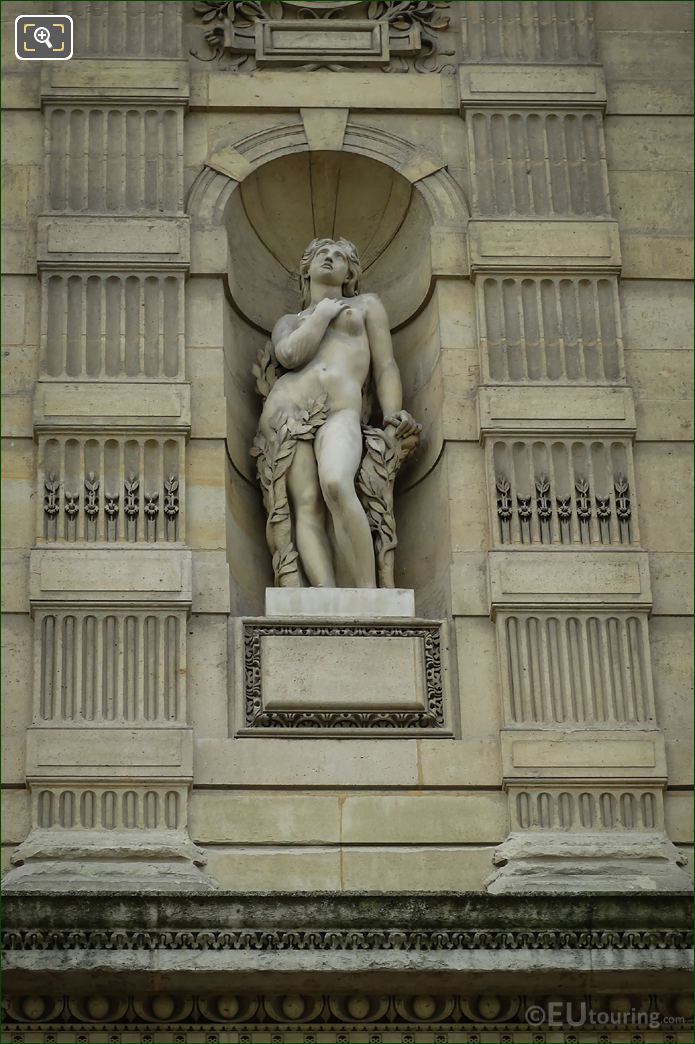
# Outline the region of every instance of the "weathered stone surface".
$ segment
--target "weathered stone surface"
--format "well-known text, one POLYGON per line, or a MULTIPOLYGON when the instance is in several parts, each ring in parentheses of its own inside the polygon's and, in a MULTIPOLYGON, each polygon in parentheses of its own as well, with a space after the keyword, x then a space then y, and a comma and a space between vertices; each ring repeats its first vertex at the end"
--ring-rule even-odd
POLYGON ((581 891, 643 893, 647 891, 666 892, 681 892, 688 887, 688 874, 681 868, 685 861, 670 841, 662 834, 628 836, 608 833, 581 836, 568 834, 536 834, 528 833, 511 834, 495 853, 494 862, 500 868, 493 873, 487 883, 488 891, 494 894, 531 894, 536 893, 574 895, 581 891))
MULTIPOLYGON (((399 974, 438 997, 464 975, 507 997, 512 979, 547 997, 572 979, 584 994, 671 994, 687 953, 664 935, 682 922, 658 890, 683 886, 683 869, 662 830, 687 854, 690 832, 690 461, 692 12, 688 3, 454 4, 434 13, 452 21, 435 42, 452 69, 385 73, 379 68, 280 70, 277 25, 259 36, 260 67, 252 73, 202 61, 205 31, 191 5, 74 4, 78 59, 20 67, 11 51, 16 3, 4 3, 4 464, 5 867, 16 844, 23 845, 10 881, 45 894, 27 901, 26 928, 42 932, 49 920, 62 931, 137 930, 154 950, 12 950, 9 973, 22 972, 24 996, 68 996, 65 966, 121 995, 165 988, 205 999, 234 976, 264 997, 293 990, 317 996, 332 975, 346 997, 356 985, 390 998, 399 974), (363 290, 385 301, 406 407, 423 426, 421 444, 396 485, 397 587, 415 592, 389 623, 442 622, 444 727, 420 727, 425 691, 440 675, 411 636, 300 635, 327 615, 340 627, 366 614, 365 603, 336 606, 336 590, 318 589, 321 617, 292 600, 281 611, 298 632, 266 640, 268 713, 347 714, 339 728, 246 729, 257 662, 235 639, 243 618, 261 618, 272 569, 250 448, 260 409, 250 369, 277 316, 299 312, 296 257, 311 238, 353 235, 364 265, 363 290), (346 931, 438 929, 448 949, 432 951, 406 934, 406 949, 304 949, 272 934, 279 920, 285 928, 346 931), (164 949, 147 931, 258 930, 248 948, 164 949), (566 897, 482 897, 494 852, 511 828, 495 889, 563 891, 566 897), (190 893, 210 886, 198 864, 207 855, 207 874, 237 894, 213 909, 190 893), (59 899, 51 889, 143 890, 143 897, 59 899), (138 525, 108 527, 105 497, 123 519, 127 483, 138 525), (416 714, 415 725, 393 730, 393 713, 416 714), (156 888, 187 889, 187 898, 157 899, 156 888), (598 899, 576 894, 588 888, 630 893, 598 899), (560 499, 568 500, 572 525, 559 524, 560 499), (591 522, 578 525, 578 496, 591 522)), ((313 4, 312 39, 358 41, 341 23, 355 8, 330 10, 332 31, 313 4)), ((420 22, 399 39, 413 48, 425 38, 420 22)), ((285 4, 294 47, 298 41, 297 5, 285 4)), ((385 1038, 403 1029, 362 1020, 385 1038)), ((171 1036, 171 1027, 152 1021, 153 1036, 171 1036)), ((411 1019, 414 1036, 435 1036, 411 1019)))

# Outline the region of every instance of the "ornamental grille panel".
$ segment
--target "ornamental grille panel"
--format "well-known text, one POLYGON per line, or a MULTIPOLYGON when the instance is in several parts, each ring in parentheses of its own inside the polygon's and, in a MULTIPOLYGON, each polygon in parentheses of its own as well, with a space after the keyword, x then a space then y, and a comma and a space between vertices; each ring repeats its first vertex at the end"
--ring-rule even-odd
POLYGON ((184 517, 185 492, 183 476, 184 438, 142 437, 138 439, 120 437, 42 436, 40 440, 40 479, 43 489, 43 512, 38 524, 38 532, 47 543, 99 542, 154 543, 179 542, 185 540, 184 517))
POLYGON ((473 211, 476 216, 537 217, 568 216, 609 216, 608 187, 601 116, 593 112, 505 112, 474 112, 469 119, 469 136, 472 160, 473 211))
POLYGON ((594 62, 596 55, 592 7, 591 2, 562 2, 518 0, 469 0, 463 5, 464 53, 467 61, 526 62, 556 62, 579 63, 594 62))
POLYGON ((36 718, 55 723, 71 722, 158 723, 186 723, 186 672, 185 613, 175 614, 127 611, 83 611, 71 610, 36 613, 35 631, 38 654, 36 694, 36 718))
POLYGON ((44 375, 59 379, 183 378, 184 373, 184 275, 146 273, 97 275, 88 272, 46 273, 43 278, 42 370, 44 375))
POLYGON ((515 544, 532 545, 548 544, 583 545, 636 545, 640 541, 634 509, 634 483, 631 443, 627 440, 500 440, 489 440, 487 448, 489 474, 494 475, 494 501, 491 505, 495 543, 505 545, 515 544))
POLYGON ((183 114, 180 108, 156 108, 130 105, 122 106, 51 108, 46 115, 47 164, 46 205, 50 212, 103 214, 118 213, 180 214, 183 207, 183 190, 181 158, 183 143, 183 114))
POLYGON ((556 723, 609 724, 654 724, 655 717, 646 615, 575 614, 567 613, 549 614, 499 615, 497 624, 506 722, 518 725, 556 723))
POLYGON ((621 330, 616 280, 612 278, 547 276, 487 276, 476 282, 480 339, 483 358, 484 379, 500 383, 565 382, 588 384, 624 383, 621 330))
POLYGON ((181 23, 177 8, 171 1, 143 0, 114 0, 84 3, 78 1, 55 3, 57 12, 73 16, 74 54, 79 57, 105 56, 112 57, 164 57, 177 58, 181 51, 181 23))

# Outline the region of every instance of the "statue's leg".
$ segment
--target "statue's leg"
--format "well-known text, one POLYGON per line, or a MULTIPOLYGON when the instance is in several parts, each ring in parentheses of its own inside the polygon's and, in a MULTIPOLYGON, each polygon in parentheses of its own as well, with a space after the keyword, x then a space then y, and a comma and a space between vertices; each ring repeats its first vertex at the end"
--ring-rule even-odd
POLYGON ((342 571, 349 579, 352 587, 376 588, 374 549, 368 521, 355 489, 355 477, 360 464, 363 451, 362 435, 359 416, 351 410, 342 410, 329 417, 317 433, 315 447, 321 491, 330 512, 335 534, 335 552, 343 567, 342 571))
POLYGON ((320 489, 316 460, 312 442, 298 441, 293 461, 287 476, 288 489, 294 514, 296 543, 303 571, 313 587, 335 587, 335 576, 333 568, 331 547, 326 530, 326 512, 320 489))

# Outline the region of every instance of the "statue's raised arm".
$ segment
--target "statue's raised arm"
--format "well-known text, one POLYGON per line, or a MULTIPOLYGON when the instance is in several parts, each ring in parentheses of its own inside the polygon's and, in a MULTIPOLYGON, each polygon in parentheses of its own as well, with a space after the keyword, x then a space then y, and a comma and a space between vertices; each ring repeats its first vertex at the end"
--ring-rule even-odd
POLYGON ((420 427, 402 407, 402 384, 394 356, 386 311, 376 295, 359 293, 360 264, 355 246, 347 240, 316 239, 307 248, 300 263, 301 312, 281 317, 272 333, 272 353, 266 347, 254 368, 258 389, 265 400, 253 449, 268 515, 266 530, 277 586, 373 587, 393 585, 393 552, 396 545, 392 487, 399 467, 417 444, 420 427), (383 418, 383 427, 363 426, 364 405, 363 396, 371 377, 383 418))

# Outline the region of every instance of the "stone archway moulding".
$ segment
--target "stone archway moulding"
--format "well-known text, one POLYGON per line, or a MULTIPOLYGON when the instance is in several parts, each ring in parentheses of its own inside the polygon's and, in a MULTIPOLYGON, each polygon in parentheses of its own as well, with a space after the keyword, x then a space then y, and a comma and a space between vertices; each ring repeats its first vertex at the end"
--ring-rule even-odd
MULTIPOLYGON (((421 147, 383 130, 349 120, 347 109, 300 109, 300 120, 264 130, 231 144, 223 144, 212 150, 189 192, 187 210, 191 217, 193 236, 197 229, 221 228, 230 198, 244 180, 264 165, 282 157, 303 152, 326 151, 355 153, 389 166, 410 183, 426 204, 431 220, 432 275, 467 277, 469 270, 464 236, 470 212, 463 192, 448 172, 444 160, 421 147)), ((214 263, 208 250, 205 271, 224 273, 228 269, 225 249, 217 255, 214 263)))

